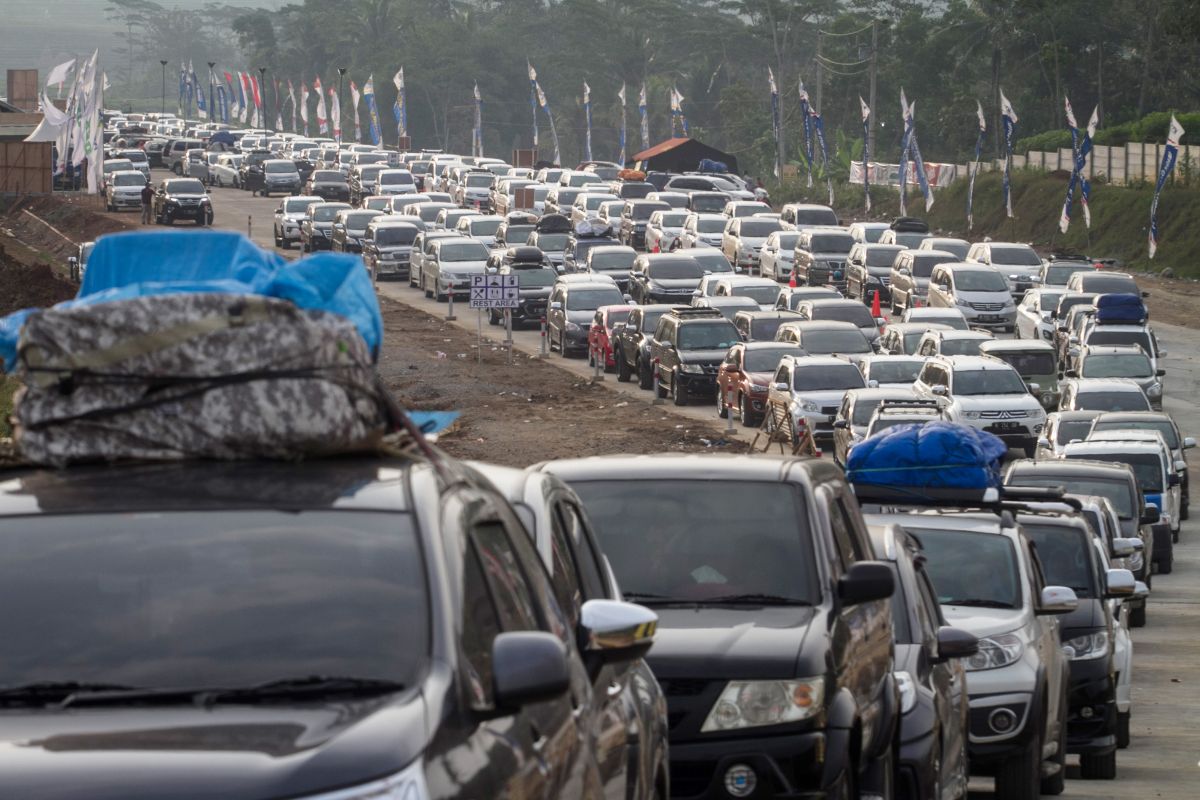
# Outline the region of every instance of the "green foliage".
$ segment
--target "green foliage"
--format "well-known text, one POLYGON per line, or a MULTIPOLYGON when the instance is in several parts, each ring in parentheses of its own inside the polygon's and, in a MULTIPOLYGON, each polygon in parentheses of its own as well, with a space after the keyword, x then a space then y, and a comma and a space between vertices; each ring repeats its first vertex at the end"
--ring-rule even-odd
MULTIPOLYGON (((1120 146, 1132 142, 1162 143, 1166 140, 1172 111, 1152 112, 1138 120, 1099 129, 1094 140, 1097 145, 1120 146)), ((1014 152, 1041 151, 1052 151, 1058 148, 1067 148, 1072 145, 1069 130, 1049 131, 1014 141, 1014 152)), ((1175 112, 1176 118, 1185 130, 1200 136, 1200 112, 1181 113, 1175 112)))

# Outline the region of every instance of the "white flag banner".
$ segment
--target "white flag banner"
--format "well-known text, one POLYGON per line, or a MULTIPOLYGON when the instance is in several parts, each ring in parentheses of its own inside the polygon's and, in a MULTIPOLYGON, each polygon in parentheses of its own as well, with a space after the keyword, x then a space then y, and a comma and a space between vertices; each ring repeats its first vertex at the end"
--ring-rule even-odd
POLYGON ((75 58, 53 67, 47 75, 46 84, 47 89, 52 84, 57 85, 59 96, 61 96, 62 86, 71 73, 74 68, 76 62, 75 58))
POLYGON ((340 109, 340 98, 336 89, 330 87, 329 91, 330 101, 330 120, 335 141, 339 143, 342 141, 341 114, 340 109))

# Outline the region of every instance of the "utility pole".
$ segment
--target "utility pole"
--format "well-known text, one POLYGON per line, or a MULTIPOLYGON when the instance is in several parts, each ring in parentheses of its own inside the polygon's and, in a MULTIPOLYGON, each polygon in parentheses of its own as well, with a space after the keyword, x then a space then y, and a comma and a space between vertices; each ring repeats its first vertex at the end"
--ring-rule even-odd
POLYGON ((165 116, 165 73, 168 60, 159 60, 162 67, 162 104, 161 111, 165 116))
POLYGON ((813 105, 818 112, 823 113, 822 98, 823 75, 822 52, 822 34, 819 29, 817 33, 816 58, 816 81, 813 96, 813 105))
MULTIPOLYGON (((347 68, 343 67, 338 67, 337 69, 339 77, 337 98, 339 111, 339 118, 338 123, 340 130, 342 125, 341 118, 341 105, 343 89, 344 76, 347 68)), ((341 142, 343 137, 338 136, 339 143, 341 142)))
POLYGON ((262 115, 263 119, 259 120, 261 127, 265 129, 270 128, 267 124, 267 96, 265 82, 265 67, 260 66, 258 69, 260 76, 259 86, 260 100, 262 108, 262 115))
POLYGON ((209 88, 209 121, 214 123, 218 122, 217 115, 217 110, 214 101, 215 97, 214 82, 214 73, 215 61, 208 62, 209 72, 208 76, 209 88))
POLYGON ((869 121, 869 132, 868 151, 871 156, 876 157, 876 122, 877 118, 876 103, 878 32, 878 20, 872 20, 871 42, 869 76, 869 104, 871 111, 869 121))
POLYGON ((1103 89, 1103 76, 1104 52, 1103 41, 1099 41, 1098 56, 1097 96, 1098 119, 1102 128, 1103 124, 1104 108, 1103 103, 1104 92, 1103 89))

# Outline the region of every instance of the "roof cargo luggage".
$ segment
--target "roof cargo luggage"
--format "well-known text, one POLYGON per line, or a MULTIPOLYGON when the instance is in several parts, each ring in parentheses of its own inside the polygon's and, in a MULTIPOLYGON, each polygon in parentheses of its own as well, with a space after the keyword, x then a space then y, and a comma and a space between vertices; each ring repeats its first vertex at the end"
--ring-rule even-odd
POLYGON ((710 173, 729 173, 728 165, 723 162, 710 159, 701 159, 698 166, 698 171, 710 173))
POLYGON ((536 222, 536 230, 541 233, 568 233, 572 231, 571 223, 568 217, 555 213, 551 213, 543 216, 536 222))
POLYGON ((927 222, 923 219, 911 217, 898 217, 891 223, 890 228, 898 232, 925 233, 929 233, 929 227, 927 222))
POLYGON ((646 179, 646 173, 640 170, 632 169, 621 169, 617 175, 618 179, 625 181, 641 181, 646 179))
POLYGON ((611 236, 613 231, 611 223, 602 220, 597 217, 590 217, 581 220, 575 224, 574 229, 575 236, 578 238, 586 238, 607 237, 611 236))
POLYGON ((1095 315, 1097 324, 1128 324, 1137 325, 1144 324, 1148 317, 1148 312, 1141 298, 1133 294, 1104 294, 1097 297, 1095 301, 1096 311, 1095 315))
POLYGON ((939 421, 918 425, 897 425, 862 441, 849 451, 846 468, 847 480, 854 485, 879 486, 911 489, 917 492, 926 489, 960 489, 981 490, 1000 486, 1000 461, 1007 452, 1007 445, 997 436, 965 425, 939 421))

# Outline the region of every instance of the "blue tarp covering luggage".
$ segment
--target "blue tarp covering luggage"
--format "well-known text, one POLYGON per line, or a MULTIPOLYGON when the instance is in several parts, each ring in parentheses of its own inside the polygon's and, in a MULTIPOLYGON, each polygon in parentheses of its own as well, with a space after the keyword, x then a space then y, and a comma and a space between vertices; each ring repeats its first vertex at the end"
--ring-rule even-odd
POLYGON ((1000 486, 1000 459, 1008 452, 1005 443, 995 435, 964 425, 939 420, 921 425, 897 425, 859 443, 849 451, 846 469, 847 479, 854 485, 940 489, 986 489, 1000 486))
POLYGON ((1143 324, 1149 315, 1141 298, 1134 294, 1105 294, 1098 296, 1095 302, 1096 309, 1096 320, 1098 324, 1143 324))
MULTIPOLYGON (((351 320, 376 359, 382 340, 382 320, 378 301, 368 275, 359 257, 325 252, 292 262, 264 250, 239 233, 216 231, 155 231, 109 235, 98 240, 89 260, 78 298, 62 305, 88 305, 149 295, 205 292, 251 293, 288 300, 301 308, 328 311, 351 320)), ((25 319, 39 309, 24 309, 0 319, 0 355, 8 372, 15 366, 19 336, 25 319)))
POLYGON ((710 159, 702 159, 699 163, 699 171, 713 173, 725 173, 729 172, 728 166, 723 162, 717 161, 710 159))

